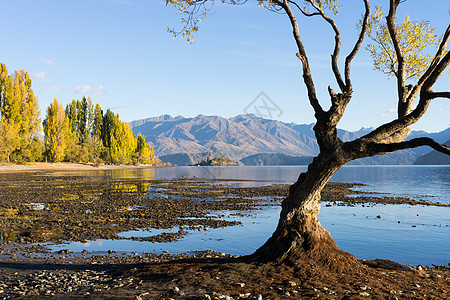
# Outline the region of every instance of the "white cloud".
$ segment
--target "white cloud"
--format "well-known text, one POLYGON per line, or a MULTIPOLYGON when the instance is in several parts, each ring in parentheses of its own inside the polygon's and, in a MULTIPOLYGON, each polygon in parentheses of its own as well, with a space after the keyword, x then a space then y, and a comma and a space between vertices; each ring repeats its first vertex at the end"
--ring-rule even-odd
POLYGON ((49 59, 44 58, 42 59, 41 60, 41 61, 48 65, 52 65, 55 63, 53 61, 49 59))
POLYGON ((46 79, 46 78, 48 74, 43 71, 40 72, 35 74, 34 73, 34 77, 38 79, 42 79, 40 80, 46 79))
POLYGON ((86 93, 91 90, 91 87, 87 85, 82 85, 84 86, 77 86, 71 89, 76 93, 79 94, 86 93))
POLYGON ((132 108, 131 107, 130 105, 115 105, 117 106, 112 106, 111 109, 114 110, 120 110, 132 108))
POLYGON ((57 86, 48 86, 43 88, 39 91, 42 92, 55 92, 59 90, 59 87, 57 86))
POLYGON ((90 93, 93 95, 98 95, 105 94, 106 92, 105 88, 101 85, 100 85, 96 88, 92 88, 92 87, 88 85, 85 85, 81 86, 77 86, 72 88, 71 90, 77 94, 85 94, 90 93))
POLYGON ((96 95, 105 94, 106 92, 103 86, 101 85, 98 86, 98 87, 92 90, 93 95, 96 95))
POLYGON ((395 113, 397 111, 393 108, 389 109, 389 110, 384 112, 379 115, 382 117, 387 117, 395 113))

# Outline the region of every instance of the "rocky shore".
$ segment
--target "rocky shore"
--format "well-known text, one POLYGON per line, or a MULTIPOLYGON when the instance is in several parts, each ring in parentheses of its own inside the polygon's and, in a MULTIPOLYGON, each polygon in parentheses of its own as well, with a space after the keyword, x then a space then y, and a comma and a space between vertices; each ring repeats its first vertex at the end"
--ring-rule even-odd
MULTIPOLYGON (((0 173, 0 299, 58 298, 123 299, 332 299, 448 299, 450 295, 450 274, 448 266, 429 268, 420 266, 412 268, 387 261, 364 262, 367 266, 362 273, 338 274, 318 266, 289 266, 270 264, 245 263, 241 258, 211 251, 183 254, 143 252, 118 252, 114 249, 101 253, 85 251, 74 253, 67 249, 52 252, 46 244, 71 241, 84 242, 97 239, 129 239, 141 241, 170 242, 181 238, 193 230, 204 230, 235 225, 239 222, 226 220, 210 212, 231 211, 253 211, 265 206, 278 205, 287 194, 288 186, 268 186, 249 188, 236 188, 229 184, 230 180, 207 180, 195 178, 185 178, 174 180, 155 180, 148 178, 112 178, 63 175, 47 170, 17 171, 0 173), (164 229, 179 228, 176 232, 165 232, 149 237, 122 237, 120 232, 146 228, 164 229)), ((324 190, 322 198, 326 205, 354 205, 362 203, 374 203, 443 205, 436 203, 423 203, 404 198, 357 196, 351 194, 362 194, 349 189, 356 185, 348 183, 332 183, 324 190)))

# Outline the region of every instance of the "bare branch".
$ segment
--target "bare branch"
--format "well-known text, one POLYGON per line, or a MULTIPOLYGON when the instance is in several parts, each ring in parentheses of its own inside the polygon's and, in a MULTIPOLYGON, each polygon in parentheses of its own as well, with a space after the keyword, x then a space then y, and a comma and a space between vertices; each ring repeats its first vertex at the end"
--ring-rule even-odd
POLYGON ((351 89, 350 68, 351 62, 358 52, 361 46, 368 28, 368 23, 370 15, 370 7, 369 0, 363 0, 365 5, 365 12, 363 21, 359 37, 353 49, 350 53, 346 58, 345 63, 345 84, 347 89, 351 89))
POLYGON ((305 49, 302 42, 298 25, 296 18, 289 5, 287 0, 274 0, 274 3, 282 7, 287 14, 291 23, 293 30, 293 35, 296 42, 299 53, 296 54, 301 61, 303 66, 303 76, 304 82, 307 88, 309 101, 314 110, 316 115, 322 115, 324 112, 317 98, 315 88, 310 69, 308 60, 305 49))
POLYGON ((450 99, 450 92, 429 92, 429 94, 428 94, 430 99, 441 98, 446 98, 450 99))
POLYGON ((433 70, 428 78, 425 80, 424 85, 421 90, 427 90, 431 89, 431 88, 440 76, 449 65, 450 63, 450 51, 446 53, 446 54, 439 62, 433 70))
POLYGON ((298 10, 304 15, 308 17, 310 17, 320 15, 318 12, 312 13, 308 13, 303 9, 294 1, 292 1, 288 0, 288 3, 292 4, 297 7, 298 10))
POLYGON ((407 105, 405 105, 405 65, 404 56, 400 45, 400 41, 396 30, 395 19, 396 14, 396 10, 400 2, 399 0, 390 0, 390 5, 389 12, 386 18, 388 30, 394 47, 397 58, 398 65, 397 80, 397 87, 399 100, 398 103, 398 116, 401 117, 405 116, 408 112, 407 105))
POLYGON ((435 150, 445 154, 450 155, 450 147, 441 144, 437 142, 430 138, 421 137, 398 143, 390 143, 386 144, 382 143, 372 143, 368 144, 368 148, 370 152, 382 153, 392 152, 400 150, 409 149, 418 147, 423 146, 429 146, 435 150))
MULTIPOLYGON (((404 117, 394 120, 379 127, 370 133, 358 139, 362 141, 367 141, 378 142, 392 135, 393 134, 402 130, 417 122, 426 112, 431 101, 436 98, 450 98, 450 92, 434 92, 427 90, 422 89, 420 95, 420 99, 418 104, 416 108, 410 113, 404 117)), ((450 60, 450 53, 449 51, 441 61, 439 65, 448 65, 450 60)), ((441 66, 441 74, 445 68, 441 66)))
POLYGON ((334 50, 332 56, 332 69, 337 82, 342 92, 346 91, 345 86, 345 85, 339 70, 337 63, 339 55, 341 43, 341 35, 339 30, 334 20, 329 17, 324 13, 323 9, 318 6, 315 2, 311 0, 307 0, 318 12, 323 19, 330 24, 335 34, 335 43, 334 50))

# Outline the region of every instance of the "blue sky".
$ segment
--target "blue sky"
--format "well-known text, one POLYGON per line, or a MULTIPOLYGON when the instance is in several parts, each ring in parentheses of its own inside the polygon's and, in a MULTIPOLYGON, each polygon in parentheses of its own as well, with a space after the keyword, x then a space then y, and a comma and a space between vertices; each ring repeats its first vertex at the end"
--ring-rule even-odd
MULTIPOLYGON (((166 7, 163 0, 1 0, 3 29, 1 37, 0 61, 6 64, 9 71, 24 69, 32 75, 34 92, 38 96, 42 114, 55 97, 65 105, 73 99, 90 96, 94 102, 119 113, 122 120, 128 121, 166 114, 190 117, 200 114, 230 117, 246 112, 254 112, 249 104, 263 91, 281 111, 271 117, 285 122, 312 123, 314 119, 306 97, 306 91, 302 82, 300 61, 295 57, 296 49, 287 17, 258 8, 255 0, 249 0, 247 4, 238 7, 218 5, 211 16, 202 23, 193 45, 180 38, 174 40, 166 28, 180 26, 180 17, 172 7, 166 7)), ((339 127, 349 130, 357 130, 362 127, 374 127, 395 118, 396 96, 395 81, 372 69, 370 57, 363 49, 355 59, 352 70, 354 96, 339 127)), ((332 32, 320 19, 300 18, 301 32, 309 55, 318 95, 324 107, 328 107, 327 85, 337 88, 329 68, 332 49, 332 32)), ((411 18, 429 20, 441 34, 450 21, 448 0, 433 0, 424 5, 424 0, 409 0, 400 6, 400 13, 408 12, 411 18)), ((344 7, 340 12, 338 22, 343 35, 342 56, 346 55, 353 45, 357 33, 355 24, 363 11, 362 1, 343 0, 344 7)), ((450 127, 450 100, 436 99, 432 104, 427 115, 413 129, 434 132, 450 127)), ((439 90, 450 89, 450 75, 445 73, 435 86, 439 90)), ((388 1, 371 1, 384 4, 388 1)))

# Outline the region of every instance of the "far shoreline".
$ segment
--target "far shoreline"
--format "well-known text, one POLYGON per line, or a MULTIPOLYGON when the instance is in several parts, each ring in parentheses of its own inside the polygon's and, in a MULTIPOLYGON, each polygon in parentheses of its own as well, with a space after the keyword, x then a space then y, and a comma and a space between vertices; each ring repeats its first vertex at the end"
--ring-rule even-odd
POLYGON ((151 165, 102 165, 96 166, 87 164, 69 163, 53 163, 38 162, 34 163, 23 164, 3 163, 0 164, 0 172, 5 173, 25 172, 32 171, 83 171, 108 170, 131 169, 156 168, 166 167, 167 166, 151 165))

